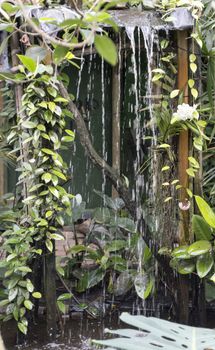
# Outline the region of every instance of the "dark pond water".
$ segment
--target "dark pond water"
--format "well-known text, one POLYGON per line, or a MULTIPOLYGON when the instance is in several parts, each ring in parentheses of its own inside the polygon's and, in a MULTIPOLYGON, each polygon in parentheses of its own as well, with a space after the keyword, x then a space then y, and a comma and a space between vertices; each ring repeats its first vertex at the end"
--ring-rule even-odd
MULTIPOLYGON (((46 326, 44 316, 40 316, 37 325, 34 325, 30 331, 25 345, 15 346, 16 342, 16 328, 14 322, 9 322, 3 325, 1 331, 5 344, 7 350, 82 350, 95 350, 96 348, 91 341, 93 339, 100 339, 104 338, 105 328, 115 329, 118 328, 124 328, 127 326, 122 322, 120 322, 119 317, 122 311, 127 311, 131 313, 131 309, 121 309, 112 314, 108 314, 100 319, 91 319, 88 315, 80 313, 74 313, 70 319, 66 318, 64 321, 63 330, 59 334, 55 342, 51 342, 47 339, 46 330, 46 326)), ((203 326, 211 328, 215 328, 215 310, 209 309, 207 313, 207 324, 203 326)), ((161 318, 168 319, 166 310, 160 313, 161 318)), ((144 310, 139 310, 142 315, 144 310)), ((158 316, 152 312, 152 316, 158 316)))
POLYGON ((38 324, 33 327, 25 345, 19 346, 15 346, 16 340, 15 324, 9 322, 2 327, 2 334, 5 344, 7 350, 52 350, 50 349, 59 350, 92 350, 96 348, 92 344, 91 339, 100 339, 104 337, 104 328, 118 328, 120 327, 118 315, 111 316, 107 316, 100 320, 90 319, 86 316, 77 315, 77 316, 65 322, 63 330, 55 342, 49 342, 46 336, 46 326, 43 318, 39 319, 38 324))

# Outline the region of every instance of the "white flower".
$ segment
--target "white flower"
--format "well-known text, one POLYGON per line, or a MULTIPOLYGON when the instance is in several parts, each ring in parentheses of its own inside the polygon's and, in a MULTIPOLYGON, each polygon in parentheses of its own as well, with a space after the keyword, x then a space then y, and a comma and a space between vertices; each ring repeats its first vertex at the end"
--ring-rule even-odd
POLYGON ((190 201, 189 202, 186 198, 184 202, 179 202, 179 208, 184 211, 189 210, 191 204, 190 201))
POLYGON ((199 115, 196 109, 197 107, 197 105, 190 106, 189 104, 184 103, 180 105, 178 105, 177 110, 177 112, 173 114, 172 124, 173 123, 178 120, 183 121, 191 120, 195 119, 198 120, 199 116, 199 115))

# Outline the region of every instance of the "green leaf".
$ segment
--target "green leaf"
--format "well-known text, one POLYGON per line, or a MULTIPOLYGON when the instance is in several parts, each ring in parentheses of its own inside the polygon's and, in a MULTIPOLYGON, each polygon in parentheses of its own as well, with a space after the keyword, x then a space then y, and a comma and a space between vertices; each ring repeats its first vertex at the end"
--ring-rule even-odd
POLYGON ((64 236, 63 236, 59 234, 51 234, 50 237, 51 239, 58 240, 64 240, 64 236))
POLYGON ((205 240, 199 240, 201 241, 197 241, 190 245, 190 247, 188 249, 188 253, 192 256, 196 256, 201 255, 205 253, 206 253, 212 249, 211 243, 205 240))
POLYGON ((140 298, 145 300, 150 294, 152 292, 153 286, 153 281, 148 274, 141 272, 136 277, 134 283, 137 294, 140 298))
POLYGON ((55 153, 50 149, 46 148, 42 148, 41 151, 46 154, 51 155, 55 155, 55 153))
POLYGON ((28 279, 26 285, 27 290, 31 293, 33 292, 34 288, 34 287, 31 281, 29 280, 31 279, 28 279))
POLYGON ((73 295, 72 293, 63 293, 65 294, 61 294, 57 299, 57 301, 61 301, 70 299, 74 296, 73 295))
POLYGON ((197 65, 195 63, 191 63, 190 66, 191 71, 194 73, 197 71, 197 65))
POLYGON ((211 208, 203 198, 199 196, 195 196, 195 199, 198 207, 202 215, 205 220, 211 227, 215 228, 215 214, 211 208))
POLYGON ((63 61, 65 57, 69 50, 70 49, 65 47, 59 46, 57 46, 54 51, 53 58, 54 59, 54 63, 58 64, 62 61, 63 61))
POLYGON ((210 226, 204 219, 202 216, 198 215, 193 215, 192 220, 192 229, 195 234, 196 239, 199 240, 205 240, 210 241, 212 238, 212 230, 210 226))
POLYGON ((41 178, 45 183, 47 183, 51 181, 52 177, 53 176, 49 173, 44 173, 41 178))
POLYGON ((35 128, 37 127, 37 123, 30 121, 22 121, 21 126, 24 128, 30 129, 35 128))
POLYGON ((194 272, 195 268, 195 263, 191 260, 182 260, 181 262, 180 260, 177 266, 177 270, 179 273, 184 275, 189 274, 193 272, 194 272))
POLYGON ((110 252, 114 252, 122 249, 126 247, 128 243, 126 242, 128 241, 122 240, 113 240, 113 241, 109 243, 107 242, 105 249, 105 251, 110 252))
POLYGON ((205 254, 198 257, 196 267, 198 276, 201 278, 203 278, 209 273, 212 268, 214 264, 214 261, 211 255, 211 254, 207 253, 209 254, 205 254))
POLYGON ((51 252, 53 251, 53 245, 50 239, 46 239, 45 243, 48 250, 51 252))
POLYGON ((190 257, 190 253, 189 255, 188 250, 189 246, 180 246, 176 248, 175 248, 172 253, 172 257, 179 259, 189 259, 190 257))
POLYGON ((72 254, 77 254, 81 252, 85 252, 87 248, 85 247, 87 246, 81 245, 74 245, 73 247, 69 249, 69 252, 72 254))
POLYGON ((118 59, 118 55, 115 44, 113 42, 110 38, 105 35, 95 35, 95 41, 94 41, 97 52, 99 53, 102 58, 103 58, 109 63, 114 66, 117 63, 118 59))
POLYGON ((66 181, 67 179, 65 175, 61 172, 53 169, 54 170, 51 170, 52 173, 58 177, 66 181))
POLYGON ((33 295, 32 296, 36 299, 38 299, 42 298, 42 294, 39 292, 35 292, 31 294, 33 295))
POLYGON ((51 193, 57 198, 59 199, 59 192, 55 187, 51 186, 48 187, 48 188, 51 193))
POLYGON ((25 309, 32 310, 33 306, 33 303, 29 300, 25 300, 24 302, 24 306, 27 308, 25 309))
POLYGON ((34 73, 36 69, 37 65, 35 61, 35 60, 30 57, 23 55, 17 55, 20 61, 21 61, 25 68, 27 68, 30 72, 34 73))
POLYGON ((65 304, 61 301, 57 301, 57 305, 60 311, 61 311, 64 315, 66 311, 66 307, 65 304))
POLYGON ((10 302, 14 300, 16 297, 18 293, 18 288, 14 288, 10 290, 8 295, 8 299, 10 302))
POLYGON ((181 90, 176 89, 178 90, 173 90, 170 95, 170 98, 175 98, 177 95, 178 97, 178 95, 180 91, 181 90))
POLYGON ((27 333, 27 329, 26 325, 22 324, 24 323, 18 322, 18 327, 21 332, 26 335, 27 333))
POLYGON ((62 138, 62 142, 73 142, 74 140, 74 136, 63 136, 62 138))
POLYGON ((94 220, 98 223, 108 223, 110 220, 110 210, 107 208, 97 208, 94 215, 94 220))
POLYGON ((194 168, 190 168, 186 169, 187 174, 192 177, 195 177, 195 173, 193 169, 194 168))

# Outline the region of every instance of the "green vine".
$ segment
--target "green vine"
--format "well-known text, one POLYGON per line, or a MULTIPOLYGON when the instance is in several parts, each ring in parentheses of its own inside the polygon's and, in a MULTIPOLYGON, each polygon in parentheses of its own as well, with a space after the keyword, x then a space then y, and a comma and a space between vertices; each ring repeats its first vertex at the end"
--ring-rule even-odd
POLYGON ((63 239, 60 229, 64 224, 62 213, 71 215, 71 200, 73 196, 64 189, 63 184, 68 180, 67 167, 60 153, 62 145, 74 141, 74 132, 66 128, 66 119, 73 117, 66 107, 68 101, 60 96, 58 87, 61 77, 53 75, 53 67, 40 64, 36 66, 31 58, 20 56, 25 68, 22 68, 22 75, 30 81, 25 87, 25 92, 22 98, 22 109, 18 118, 18 125, 12 128, 8 138, 17 148, 18 144, 23 146, 19 157, 20 165, 17 171, 21 172, 18 181, 27 190, 24 194, 22 214, 18 222, 5 231, 3 235, 5 242, 3 247, 8 257, 0 265, 6 269, 5 276, 5 299, 1 301, 1 306, 6 306, 6 314, 4 321, 13 317, 17 321, 20 331, 26 334, 28 323, 26 315, 28 310, 33 310, 32 298, 41 298, 41 292, 35 291, 31 280, 32 264, 37 255, 49 254, 54 250, 54 241, 63 239), (29 73, 26 67, 32 71, 29 73), (27 160, 25 153, 27 148, 27 160), (35 66, 35 70, 30 68, 35 66))

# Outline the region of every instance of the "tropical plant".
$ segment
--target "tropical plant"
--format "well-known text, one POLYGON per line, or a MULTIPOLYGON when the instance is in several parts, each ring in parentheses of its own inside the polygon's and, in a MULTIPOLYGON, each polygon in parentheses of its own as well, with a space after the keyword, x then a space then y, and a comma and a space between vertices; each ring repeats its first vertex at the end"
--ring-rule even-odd
POLYGON ((65 275, 68 279, 75 276, 78 280, 77 287, 77 292, 82 292, 99 284, 102 280, 106 281, 108 288, 108 292, 117 296, 125 294, 134 286, 139 297, 145 299, 149 296, 153 289, 154 284, 152 260, 152 253, 143 240, 137 232, 135 223, 128 215, 124 209, 125 205, 122 199, 118 198, 113 199, 98 191, 94 191, 104 200, 104 207, 92 210, 93 216, 89 230, 82 244, 77 244, 69 249, 66 257, 62 259, 65 265, 65 275))
POLYGON ((215 214, 213 211, 204 199, 198 196, 195 196, 196 203, 202 215, 193 215, 192 220, 192 229, 195 235, 196 241, 190 245, 182 245, 174 249, 171 253, 171 258, 170 265, 181 274, 188 274, 192 273, 196 271, 197 275, 201 278, 205 278, 206 277, 211 280, 214 281, 215 272, 214 267, 215 258, 214 247, 215 221, 215 214))
POLYGON ((199 350, 214 350, 215 338, 215 332, 213 329, 199 328, 192 327, 159 319, 158 318, 141 316, 133 316, 123 312, 120 317, 121 320, 133 328, 113 330, 106 329, 107 333, 119 336, 118 338, 104 340, 100 340, 93 341, 93 343, 107 347, 111 347, 111 349, 132 350, 154 350, 158 349, 173 350, 177 349, 180 350, 186 349, 199 350), (137 328, 138 330, 134 329, 133 327, 137 328))

